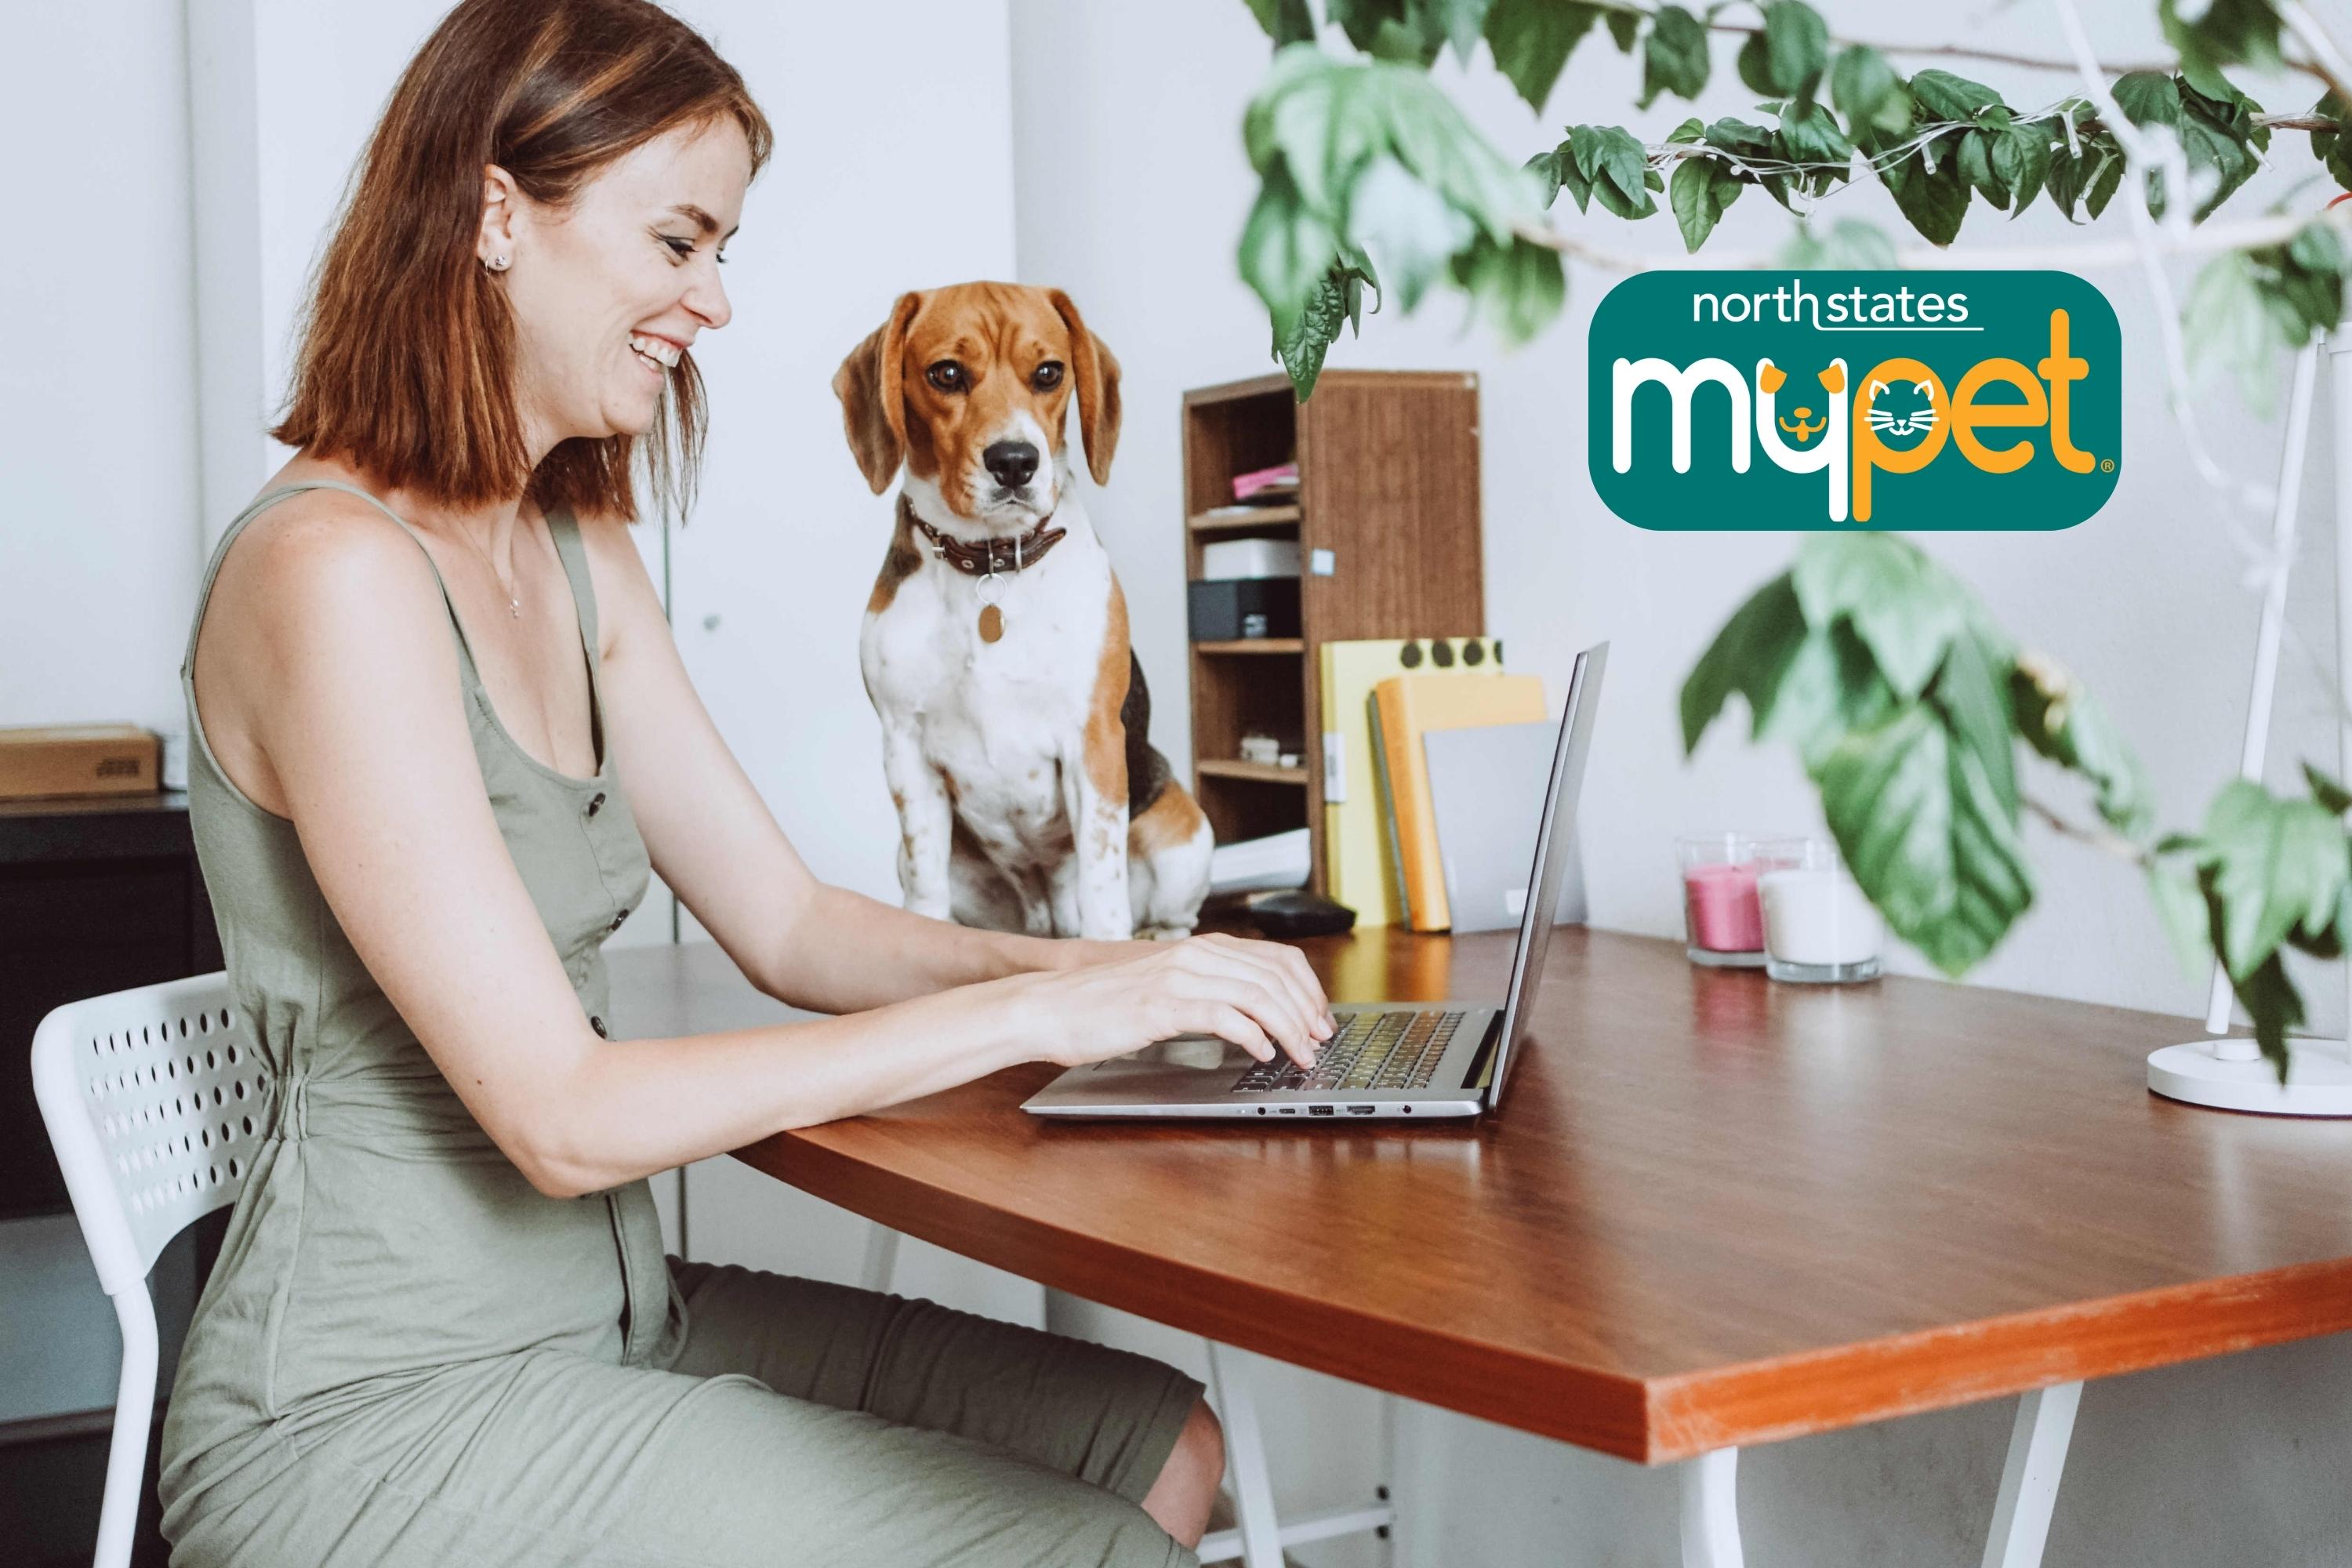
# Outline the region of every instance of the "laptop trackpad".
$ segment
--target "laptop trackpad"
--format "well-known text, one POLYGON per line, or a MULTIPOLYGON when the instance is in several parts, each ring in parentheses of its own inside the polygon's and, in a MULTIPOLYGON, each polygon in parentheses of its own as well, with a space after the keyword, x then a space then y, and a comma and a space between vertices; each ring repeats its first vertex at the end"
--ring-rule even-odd
POLYGON ((1244 1064, 1255 1061, 1242 1047, 1213 1035, 1188 1034, 1161 1040, 1135 1052, 1097 1063, 1097 1070, 1178 1068, 1205 1069, 1232 1065, 1237 1072, 1244 1064))

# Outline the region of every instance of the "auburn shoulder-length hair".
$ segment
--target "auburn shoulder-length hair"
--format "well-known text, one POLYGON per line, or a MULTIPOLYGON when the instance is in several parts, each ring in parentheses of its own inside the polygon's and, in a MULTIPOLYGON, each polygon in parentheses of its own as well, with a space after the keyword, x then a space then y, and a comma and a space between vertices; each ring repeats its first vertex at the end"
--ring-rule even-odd
MULTIPOLYGON (((456 508, 527 497, 542 509, 637 520, 631 474, 635 437, 562 440, 531 468, 514 395, 515 330, 505 291, 476 257, 484 165, 496 163, 535 201, 562 207, 602 167, 675 129, 734 120, 747 135, 755 175, 772 152, 772 132, 739 76, 693 28, 648 0, 462 0, 444 19, 403 73, 363 152, 332 238, 320 260, 302 321, 287 408, 271 436, 456 508)), ((692 501, 707 419, 702 382, 691 356, 683 356, 667 381, 645 460, 656 495, 680 517, 692 501)))

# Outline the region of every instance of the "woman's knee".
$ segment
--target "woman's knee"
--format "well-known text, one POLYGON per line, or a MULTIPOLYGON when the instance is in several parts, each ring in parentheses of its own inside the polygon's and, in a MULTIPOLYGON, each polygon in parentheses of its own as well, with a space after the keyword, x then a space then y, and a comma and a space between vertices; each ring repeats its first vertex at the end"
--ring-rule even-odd
POLYGON ((1198 1545, 1225 1470, 1225 1451, 1221 1423, 1204 1401, 1196 1400, 1185 1425, 1142 1506, 1167 1532, 1188 1548, 1198 1545))

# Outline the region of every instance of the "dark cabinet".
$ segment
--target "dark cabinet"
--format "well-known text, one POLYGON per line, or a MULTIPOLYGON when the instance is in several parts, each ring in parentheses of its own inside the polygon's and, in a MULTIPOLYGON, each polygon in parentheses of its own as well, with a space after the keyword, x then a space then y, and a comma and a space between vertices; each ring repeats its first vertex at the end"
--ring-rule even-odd
MULTIPOLYGON (((30 1358, 96 1360, 95 1345, 113 1342, 114 1321, 89 1263, 58 1244, 11 1255, 6 1243, 36 1226, 50 1237, 71 1207, 33 1096, 28 1050, 38 1021, 65 1001, 221 969, 222 952, 190 836, 184 793, 0 803, 0 1320, 16 1352, 30 1358), (88 1324, 44 1322, 61 1300, 102 1321, 94 1337, 88 1324)), ((100 1410, 0 1414, 0 1562, 26 1568, 81 1568, 94 1549, 111 1422, 111 1398, 100 1410)), ((155 1452, 179 1340, 220 1245, 228 1213, 224 1208, 190 1226, 164 1250, 150 1278, 163 1343, 157 1402, 132 1568, 163 1568, 167 1550, 156 1528, 155 1452)), ((111 1390, 105 1366, 49 1366, 32 1384, 111 1390)))

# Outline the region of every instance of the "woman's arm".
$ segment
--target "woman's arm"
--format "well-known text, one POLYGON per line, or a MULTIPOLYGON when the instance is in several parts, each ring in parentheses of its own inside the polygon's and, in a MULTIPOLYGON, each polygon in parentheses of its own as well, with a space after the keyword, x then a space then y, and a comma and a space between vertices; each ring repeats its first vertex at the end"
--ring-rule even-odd
POLYGON ((234 694, 282 791, 307 860, 339 927, 469 1112, 535 1188, 559 1197, 591 1192, 726 1151, 777 1131, 894 1103, 1024 1059, 1091 1060, 1187 1030, 1213 1031, 1269 1059, 1276 1043, 1303 1061, 1328 1033, 1320 988, 1295 950, 1220 937, 1139 945, 1162 951, 1064 973, 1022 973, 845 1017, 673 1039, 609 1042, 595 1035, 498 828, 466 721, 455 644, 426 557, 375 509, 356 501, 256 521, 226 558, 213 603, 240 631, 234 694))
POLYGON ((756 987, 790 1005, 826 1014, 856 1012, 968 984, 1042 969, 1064 969, 1141 955, 1154 943, 1056 940, 971 929, 923 916, 814 878, 711 721, 686 670, 653 584, 624 524, 597 519, 582 521, 600 615, 607 747, 629 787, 633 810, 656 870, 756 987))

